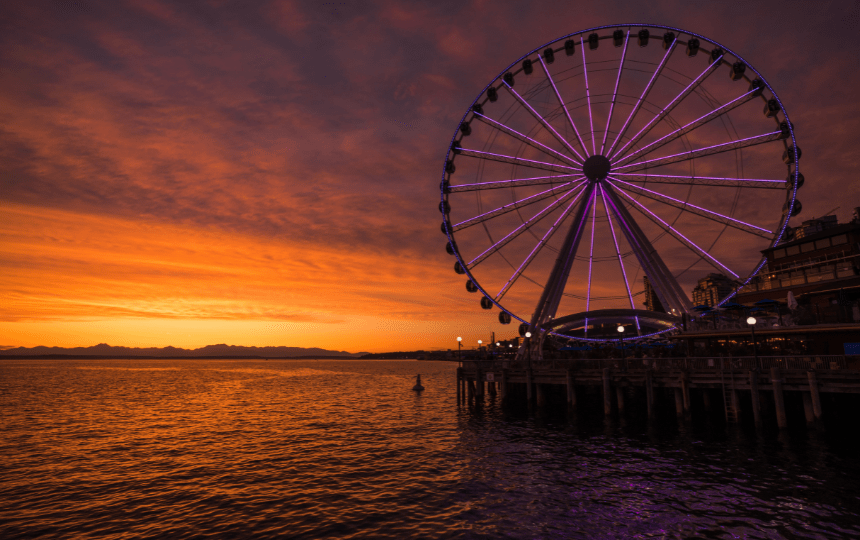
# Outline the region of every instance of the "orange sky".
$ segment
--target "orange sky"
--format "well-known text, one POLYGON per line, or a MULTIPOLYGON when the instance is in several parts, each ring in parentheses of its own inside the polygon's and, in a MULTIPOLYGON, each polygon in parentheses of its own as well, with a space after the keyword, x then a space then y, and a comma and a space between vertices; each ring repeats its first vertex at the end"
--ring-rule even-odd
POLYGON ((88 3, 6 2, 0 9, 0 336, 0 346, 90 346, 104 341, 112 345, 200 347, 209 344, 316 347, 353 352, 455 347, 457 334, 470 344, 491 334, 512 337, 516 326, 503 327, 466 292, 439 233, 438 184, 446 146, 465 108, 499 70, 528 50, 564 34, 598 24, 644 20, 687 28, 727 43, 764 72, 791 111, 803 152, 807 185, 801 197, 805 219, 842 205, 837 214, 842 222, 860 202, 857 173, 858 89, 857 2, 729 2, 698 10, 688 2, 609 2, 289 3, 160 2, 140 1, 88 3))

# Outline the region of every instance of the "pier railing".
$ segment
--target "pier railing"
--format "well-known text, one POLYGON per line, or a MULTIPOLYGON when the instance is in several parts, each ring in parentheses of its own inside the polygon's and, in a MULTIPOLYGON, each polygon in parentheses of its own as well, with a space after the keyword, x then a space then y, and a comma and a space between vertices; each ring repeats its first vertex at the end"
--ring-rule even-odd
POLYGON ((664 370, 675 369, 716 370, 750 370, 757 369, 763 371, 771 368, 815 370, 828 369, 849 369, 860 370, 860 357, 839 355, 781 355, 783 356, 705 357, 603 359, 545 359, 528 361, 505 359, 469 360, 462 362, 467 369, 479 369, 483 371, 498 371, 502 369, 526 369, 530 367, 534 370, 572 370, 610 368, 616 370, 641 369, 664 370))

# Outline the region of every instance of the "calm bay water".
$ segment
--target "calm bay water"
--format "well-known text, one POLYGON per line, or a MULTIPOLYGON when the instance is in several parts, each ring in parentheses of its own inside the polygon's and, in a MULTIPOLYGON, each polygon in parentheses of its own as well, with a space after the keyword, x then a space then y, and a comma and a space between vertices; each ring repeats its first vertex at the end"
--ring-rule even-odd
POLYGON ((3 360, 0 371, 0 538, 221 538, 485 538, 835 538, 860 537, 860 454, 851 441, 799 432, 759 435, 704 421, 693 427, 666 414, 649 424, 633 409, 625 418, 606 421, 585 395, 578 417, 504 409, 489 395, 479 407, 456 404, 454 364, 410 361, 86 360, 3 360), (419 394, 410 390, 419 372, 426 390, 419 394))

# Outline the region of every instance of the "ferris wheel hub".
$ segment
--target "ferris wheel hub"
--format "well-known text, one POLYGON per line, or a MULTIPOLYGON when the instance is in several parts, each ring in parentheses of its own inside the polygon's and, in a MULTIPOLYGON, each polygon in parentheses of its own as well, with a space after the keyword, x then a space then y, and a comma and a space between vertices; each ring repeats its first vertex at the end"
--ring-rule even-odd
POLYGON ((593 182, 605 179, 611 169, 611 165, 609 160, 606 156, 596 154, 591 156, 584 161, 583 166, 583 172, 586 177, 593 182))

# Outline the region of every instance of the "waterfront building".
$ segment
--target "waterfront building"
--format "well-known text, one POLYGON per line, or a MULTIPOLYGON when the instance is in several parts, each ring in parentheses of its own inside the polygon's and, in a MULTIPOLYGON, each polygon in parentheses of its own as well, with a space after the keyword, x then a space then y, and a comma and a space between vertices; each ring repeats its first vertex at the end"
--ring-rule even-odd
POLYGON ((730 294, 736 285, 733 281, 723 274, 719 273, 711 273, 703 278, 699 279, 697 284, 692 293, 693 305, 699 305, 714 306, 721 300, 730 294))
POLYGON ((645 292, 645 299, 644 304, 647 310, 658 312, 666 312, 655 291, 647 275, 643 276, 643 281, 645 292))

